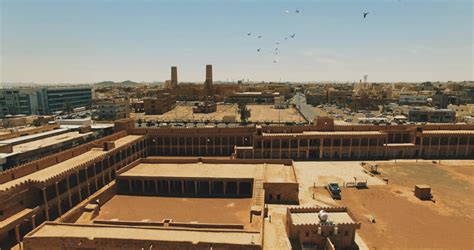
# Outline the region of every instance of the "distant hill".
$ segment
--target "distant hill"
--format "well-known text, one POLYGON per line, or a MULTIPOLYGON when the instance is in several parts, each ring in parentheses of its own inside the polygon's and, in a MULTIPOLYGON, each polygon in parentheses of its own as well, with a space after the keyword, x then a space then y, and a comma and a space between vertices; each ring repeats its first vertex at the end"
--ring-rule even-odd
POLYGON ((131 87, 141 85, 143 84, 135 82, 134 81, 126 80, 127 81, 120 82, 106 81, 100 82, 93 84, 97 87, 101 87, 118 86, 122 86, 131 87))

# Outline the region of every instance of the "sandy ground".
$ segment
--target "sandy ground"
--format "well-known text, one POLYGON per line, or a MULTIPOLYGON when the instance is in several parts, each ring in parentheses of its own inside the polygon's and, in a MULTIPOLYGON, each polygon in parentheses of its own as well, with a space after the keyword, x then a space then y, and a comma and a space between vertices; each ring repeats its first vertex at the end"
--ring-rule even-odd
POLYGON ((164 219, 171 219, 175 222, 219 223, 242 224, 247 227, 250 226, 249 219, 249 213, 252 202, 252 199, 231 199, 209 198, 185 198, 163 197, 131 196, 117 195, 102 206, 97 219, 110 220, 114 219, 140 221, 144 220, 157 221, 161 222, 164 219))
POLYGON ((474 165, 443 165, 428 163, 420 163, 406 162, 404 163, 379 163, 379 169, 383 177, 389 178, 389 184, 371 186, 367 189, 342 188, 342 200, 336 202, 330 198, 328 192, 322 187, 310 188, 309 193, 315 193, 314 204, 347 206, 362 223, 362 227, 358 232, 370 249, 458 249, 474 249, 474 165), (413 195, 414 184, 426 184, 432 187, 435 201, 421 201, 413 195), (377 220, 375 224, 369 223, 368 217, 373 217, 377 220))
POLYGON ((291 107, 284 109, 276 109, 271 105, 247 105, 247 108, 250 109, 251 117, 250 115, 249 121, 254 122, 304 122, 303 118, 298 112, 295 108, 291 107))
POLYGON ((238 113, 237 104, 226 104, 217 106, 217 111, 212 113, 206 114, 193 114, 193 106, 189 106, 181 105, 177 106, 172 110, 161 115, 144 115, 144 113, 130 113, 131 118, 141 118, 147 120, 190 120, 203 121, 208 120, 212 121, 216 120, 218 121, 222 121, 224 116, 235 116, 238 121, 240 116, 238 113))
POLYGON ((351 161, 346 162, 342 161, 337 162, 295 162, 294 164, 299 177, 298 180, 300 185, 307 186, 308 182, 312 187, 314 182, 316 186, 324 186, 331 182, 337 182, 341 185, 345 182, 353 182, 355 177, 362 179, 367 179, 369 185, 384 185, 385 183, 378 178, 370 175, 361 167, 359 162, 351 161))
MULTIPOLYGON (((162 115, 144 115, 144 113, 130 113, 131 118, 150 120, 184 120, 207 121, 205 120, 214 121, 222 121, 224 116, 235 116, 237 121, 240 121, 240 115, 238 112, 238 108, 236 104, 221 104, 217 106, 217 112, 206 114, 193 114, 192 110, 194 106, 188 106, 182 105, 176 106, 176 108, 162 115)), ((250 122, 304 122, 304 120, 295 108, 290 107, 286 109, 274 109, 272 105, 247 105, 247 108, 250 109, 251 115, 249 119, 250 122)))

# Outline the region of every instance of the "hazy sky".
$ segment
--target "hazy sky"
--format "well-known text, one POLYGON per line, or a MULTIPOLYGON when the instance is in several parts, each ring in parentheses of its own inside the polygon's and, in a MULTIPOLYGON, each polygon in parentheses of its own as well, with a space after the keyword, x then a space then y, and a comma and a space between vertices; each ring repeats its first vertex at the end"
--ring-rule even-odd
POLYGON ((107 80, 162 81, 170 78, 170 65, 177 65, 179 81, 205 81, 205 64, 213 64, 215 80, 243 79, 273 81, 318 81, 325 80, 358 81, 365 74, 369 75, 369 81, 416 81, 473 80, 473 0, 332 0, 310 1, 191 1, 49 0, 0 0, 0 82, 95 82, 107 80), (273 54, 276 42, 280 42, 278 55, 273 54), (284 36, 296 33, 293 39, 284 40, 284 36), (370 12, 366 19, 361 16, 364 11, 370 12))

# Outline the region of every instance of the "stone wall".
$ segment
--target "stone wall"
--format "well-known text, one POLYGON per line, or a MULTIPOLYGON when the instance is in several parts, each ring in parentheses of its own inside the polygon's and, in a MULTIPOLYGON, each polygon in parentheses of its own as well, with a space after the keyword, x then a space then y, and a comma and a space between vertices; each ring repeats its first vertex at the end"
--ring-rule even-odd
POLYGON ((288 204, 298 204, 299 202, 298 195, 299 191, 298 187, 298 183, 264 183, 265 195, 265 203, 288 204))

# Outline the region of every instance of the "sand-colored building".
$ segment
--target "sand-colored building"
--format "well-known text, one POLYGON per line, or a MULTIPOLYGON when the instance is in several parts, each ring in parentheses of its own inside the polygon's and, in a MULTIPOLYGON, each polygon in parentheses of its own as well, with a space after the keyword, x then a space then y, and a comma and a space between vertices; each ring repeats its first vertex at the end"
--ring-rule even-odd
POLYGON ((361 228, 361 222, 356 220, 352 213, 345 207, 287 207, 286 226, 286 230, 289 238, 298 242, 302 249, 352 249, 356 247, 355 240, 356 230, 361 228))
MULTIPOLYGON (((239 160, 216 158, 178 158, 142 157, 116 170, 116 181, 109 181, 107 177, 105 183, 84 196, 75 206, 62 210, 58 207, 61 217, 52 222, 47 222, 34 229, 23 238, 24 249, 85 248, 140 248, 156 246, 172 249, 211 249, 263 249, 263 221, 266 211, 265 202, 298 204, 298 185, 292 162, 288 160, 239 160)), ((65 200, 71 195, 67 188, 65 200)))
MULTIPOLYGON (((410 125, 388 126, 362 125, 335 125, 330 118, 319 118, 314 125, 290 126, 257 126, 218 128, 136 128, 133 119, 115 121, 114 134, 8 170, 0 173, 0 242, 8 246, 24 240, 25 248, 32 249, 61 244, 83 248, 112 247, 120 245, 132 248, 163 244, 171 248, 184 248, 196 245, 205 248, 214 247, 228 249, 260 249, 262 237, 260 228, 265 209, 264 203, 298 203, 298 186, 292 160, 342 160, 408 158, 472 158, 474 154, 474 126, 465 124, 453 125, 410 125), (206 214, 217 214, 232 208, 225 219, 218 216, 202 216, 206 214), (133 210, 145 209, 143 213, 120 209, 128 206, 135 206, 133 210), (210 201, 202 199, 210 199, 220 205, 214 208, 204 205, 210 201), (192 212, 169 214, 185 207, 192 212), (181 232, 183 241, 176 240, 176 230, 181 232), (193 213, 192 210, 209 212, 193 213), (126 237, 131 234, 139 236, 126 237)), ((330 238, 334 245, 340 244, 335 239, 330 238)))
POLYGON ((115 179, 116 171, 127 164, 145 155, 145 141, 143 136, 137 135, 128 135, 123 131, 90 143, 84 144, 68 150, 4 171, 0 173, 0 223, 0 240, 3 249, 21 240, 24 235, 38 225, 45 221, 50 221, 62 216, 69 210, 89 197, 115 179), (109 143, 103 145, 104 141, 109 143))
POLYGON ((166 93, 159 93, 157 97, 155 98, 148 98, 144 99, 144 110, 145 114, 149 115, 158 114, 162 114, 167 112, 173 109, 176 105, 176 97, 174 94, 166 93))
POLYGON ((434 159, 451 158, 473 158, 474 152, 474 126, 466 124, 401 125, 335 125, 332 118, 318 118, 314 125, 291 126, 267 126, 263 125, 243 127, 219 128, 128 128, 132 134, 147 134, 150 155, 180 156, 232 156, 236 158, 312 160, 364 160, 412 158, 434 159))

